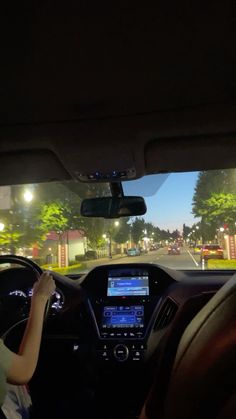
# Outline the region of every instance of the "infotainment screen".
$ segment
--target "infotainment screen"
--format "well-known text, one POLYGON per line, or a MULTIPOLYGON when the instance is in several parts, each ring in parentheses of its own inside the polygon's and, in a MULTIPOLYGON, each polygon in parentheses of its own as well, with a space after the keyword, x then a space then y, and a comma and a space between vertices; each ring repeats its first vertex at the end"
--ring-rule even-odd
POLYGON ((107 296, 111 297, 124 296, 142 296, 149 295, 149 280, 148 271, 141 269, 127 269, 121 268, 123 269, 113 269, 109 271, 108 276, 107 296))
POLYGON ((138 305, 136 306, 106 306, 103 308, 102 323, 102 328, 144 328, 144 305, 138 305))

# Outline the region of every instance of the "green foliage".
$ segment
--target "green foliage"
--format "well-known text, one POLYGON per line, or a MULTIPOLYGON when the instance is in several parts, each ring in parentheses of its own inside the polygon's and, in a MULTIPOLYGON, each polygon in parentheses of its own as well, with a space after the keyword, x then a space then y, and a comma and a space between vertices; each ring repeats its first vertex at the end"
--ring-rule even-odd
POLYGON ((132 228, 131 232, 132 236, 132 239, 137 246, 139 240, 144 236, 145 226, 145 222, 143 218, 140 218, 136 217, 134 222, 132 224, 132 228))
POLYGON ((236 212, 236 194, 217 193, 213 193, 210 198, 204 201, 201 208, 200 213, 204 218, 204 219, 210 223, 213 222, 219 227, 225 224, 228 224, 230 230, 235 230, 236 212))
POLYGON ((81 254, 79 255, 75 255, 75 260, 76 262, 80 261, 84 261, 86 259, 85 255, 81 254))
POLYGON ((69 219, 64 215, 67 210, 66 206, 60 201, 55 201, 51 203, 46 203, 42 205, 39 215, 39 219, 41 220, 40 226, 41 230, 45 233, 47 232, 54 231, 62 232, 67 230, 69 226, 69 219))
POLYGON ((88 266, 84 263, 80 263, 66 268, 53 268, 54 271, 63 275, 67 275, 74 274, 86 271, 87 267, 88 266))
POLYGON ((183 224, 183 237, 185 241, 188 237, 188 236, 192 230, 192 228, 183 224))
POLYGON ((209 259, 207 262, 207 269, 229 269, 236 270, 236 260, 218 259, 209 259))
POLYGON ((198 179, 197 181, 193 198, 193 214, 201 219, 199 232, 202 234, 203 241, 205 241, 213 239, 216 233, 216 229, 225 223, 230 225, 230 229, 232 230, 236 219, 235 214, 235 201, 236 169, 228 169, 226 170, 204 171, 199 173, 198 179))
POLYGON ((7 229, 6 229, 2 232, 0 232, 0 246, 3 247, 10 247, 11 245, 15 245, 14 246, 19 243, 21 239, 23 234, 20 232, 11 232, 9 228, 7 229))
POLYGON ((54 271, 63 275, 67 275, 77 273, 82 272, 86 270, 87 266, 85 263, 78 263, 67 267, 61 268, 57 267, 59 266, 51 265, 46 265, 42 266, 42 269, 49 269, 49 268, 53 271, 54 271))
POLYGON ((90 248, 95 250, 99 248, 104 247, 105 243, 105 241, 102 236, 104 233, 105 229, 104 227, 105 223, 104 219, 98 218, 89 218, 84 221, 83 229, 88 239, 88 243, 90 248))
POLYGON ((129 239, 131 228, 130 224, 129 223, 129 218, 123 217, 125 218, 120 218, 119 223, 119 227, 114 230, 113 239, 115 242, 119 244, 127 242, 129 239))
POLYGON ((202 216, 201 211, 203 205, 204 207, 204 201, 210 198, 213 193, 219 194, 220 193, 235 193, 236 177, 236 169, 228 169, 226 170, 222 170, 204 171, 200 172, 198 178, 195 189, 193 199, 193 214, 197 217, 202 216))
POLYGON ((171 235, 172 239, 175 240, 179 238, 180 237, 180 233, 177 229, 173 231, 171 235))

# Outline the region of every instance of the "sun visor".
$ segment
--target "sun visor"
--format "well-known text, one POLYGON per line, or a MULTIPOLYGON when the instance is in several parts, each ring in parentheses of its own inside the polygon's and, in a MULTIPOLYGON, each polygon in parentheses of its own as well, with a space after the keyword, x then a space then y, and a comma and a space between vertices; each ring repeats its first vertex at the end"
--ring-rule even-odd
POLYGON ((210 135, 179 138, 168 138, 155 140, 149 143, 145 150, 145 156, 146 170, 148 173, 169 172, 179 172, 231 168, 236 167, 236 134, 217 135, 209 136, 210 135))
POLYGON ((29 150, 25 151, 21 150, 19 151, 4 153, 0 153, 0 185, 9 185, 18 184, 35 183, 46 182, 56 180, 64 180, 71 179, 70 176, 54 153, 48 150, 29 150))

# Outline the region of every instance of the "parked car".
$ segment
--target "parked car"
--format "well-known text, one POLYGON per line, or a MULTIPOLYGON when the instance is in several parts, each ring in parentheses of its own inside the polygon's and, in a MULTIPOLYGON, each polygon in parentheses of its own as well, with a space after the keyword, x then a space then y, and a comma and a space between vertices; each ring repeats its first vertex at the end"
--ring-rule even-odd
POLYGON ((168 255, 180 255, 180 248, 179 246, 174 244, 174 245, 169 246, 168 249, 168 255))
POLYGON ((127 256, 139 256, 141 253, 139 249, 135 248, 131 248, 127 250, 127 256))
POLYGON ((201 253, 201 260, 204 259, 204 260, 213 259, 224 259, 224 255, 223 248, 218 244, 206 244, 202 246, 201 253))

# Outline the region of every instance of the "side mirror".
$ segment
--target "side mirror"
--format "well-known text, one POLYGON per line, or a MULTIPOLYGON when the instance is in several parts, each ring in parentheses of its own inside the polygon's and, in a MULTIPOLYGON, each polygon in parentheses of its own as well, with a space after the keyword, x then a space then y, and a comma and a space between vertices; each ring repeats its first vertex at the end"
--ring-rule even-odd
POLYGON ((126 196, 122 197, 106 197, 98 198, 84 199, 81 204, 81 215, 85 217, 93 217, 114 218, 134 216, 142 215, 146 213, 147 208, 144 200, 142 197, 134 196, 126 196))

